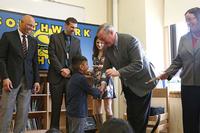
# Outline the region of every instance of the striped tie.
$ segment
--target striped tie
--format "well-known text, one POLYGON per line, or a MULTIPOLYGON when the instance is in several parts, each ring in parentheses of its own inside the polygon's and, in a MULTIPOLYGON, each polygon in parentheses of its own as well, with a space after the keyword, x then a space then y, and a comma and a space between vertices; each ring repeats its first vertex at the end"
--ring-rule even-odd
POLYGON ((26 56, 28 52, 27 49, 26 35, 22 35, 22 48, 24 56, 26 56))

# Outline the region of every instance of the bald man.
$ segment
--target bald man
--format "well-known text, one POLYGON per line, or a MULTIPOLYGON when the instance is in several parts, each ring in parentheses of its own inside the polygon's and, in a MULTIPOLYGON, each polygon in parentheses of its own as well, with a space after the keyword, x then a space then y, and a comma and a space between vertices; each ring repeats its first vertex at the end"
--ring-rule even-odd
POLYGON ((23 133, 27 122, 29 105, 32 92, 36 93, 40 90, 39 79, 38 67, 37 58, 37 42, 34 38, 29 35, 33 30, 35 25, 35 21, 33 17, 28 15, 22 16, 19 26, 17 30, 9 32, 5 32, 2 36, 0 43, 0 76, 2 79, 3 88, 2 89, 2 106, 0 120, 0 133, 8 133, 9 125, 12 119, 13 110, 16 103, 16 118, 14 128, 14 133, 23 133))

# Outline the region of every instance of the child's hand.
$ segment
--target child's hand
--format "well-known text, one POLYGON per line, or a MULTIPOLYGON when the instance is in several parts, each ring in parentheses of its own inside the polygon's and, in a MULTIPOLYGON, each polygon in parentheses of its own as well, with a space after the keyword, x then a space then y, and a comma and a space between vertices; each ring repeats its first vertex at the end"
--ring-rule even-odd
POLYGON ((102 95, 104 91, 104 90, 99 86, 97 89, 99 90, 102 95))
POLYGON ((99 89, 102 94, 103 94, 106 89, 107 84, 105 83, 107 82, 103 81, 101 82, 101 86, 99 86, 99 89))

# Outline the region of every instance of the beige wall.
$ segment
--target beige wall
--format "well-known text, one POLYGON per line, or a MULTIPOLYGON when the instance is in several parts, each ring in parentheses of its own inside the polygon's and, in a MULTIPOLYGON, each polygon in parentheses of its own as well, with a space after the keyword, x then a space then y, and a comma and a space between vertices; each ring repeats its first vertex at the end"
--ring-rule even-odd
POLYGON ((57 0, 50 0, 53 1, 57 1, 55 2, 50 2, 47 0, 1 0, 0 10, 1 9, 12 11, 15 11, 23 13, 28 13, 33 15, 49 17, 50 18, 65 19, 70 16, 76 17, 78 21, 87 23, 96 24, 101 24, 106 22, 107 20, 107 0, 57 0), (28 6, 23 6, 25 5, 30 5, 28 6), (56 2, 60 2, 61 3, 56 3, 56 2))
POLYGON ((138 38, 139 38, 145 48, 146 42, 146 32, 145 15, 145 0, 118 0, 119 2, 118 13, 119 11, 118 20, 119 20, 118 25, 119 32, 127 33, 135 36, 138 38))
POLYGON ((58 3, 54 2, 50 2, 46 0, 7 0, 1 0, 0 9, 17 12, 21 13, 34 15, 39 16, 44 16, 50 18, 54 18, 58 19, 65 20, 67 17, 72 16, 76 17, 78 21, 82 21, 83 20, 83 16, 85 16, 84 9, 83 7, 79 6, 74 6, 67 4, 58 3))
MULTIPOLYGON (((97 24, 101 24, 107 22, 107 0, 56 0, 56 1, 60 1, 70 4, 80 6, 84 8, 85 10, 84 22, 86 23, 97 24)), ((108 0, 109 1, 111 0, 108 0)))
POLYGON ((153 63, 156 69, 156 71, 162 71, 164 68, 164 59, 163 61, 164 55, 164 46, 163 35, 164 31, 163 27, 164 21, 164 0, 146 0, 145 7, 145 15, 146 33, 146 53, 151 62, 153 63))
POLYGON ((200 7, 200 0, 165 0, 165 25, 167 25, 174 24, 178 22, 184 21, 184 14, 189 8, 196 7, 200 7))

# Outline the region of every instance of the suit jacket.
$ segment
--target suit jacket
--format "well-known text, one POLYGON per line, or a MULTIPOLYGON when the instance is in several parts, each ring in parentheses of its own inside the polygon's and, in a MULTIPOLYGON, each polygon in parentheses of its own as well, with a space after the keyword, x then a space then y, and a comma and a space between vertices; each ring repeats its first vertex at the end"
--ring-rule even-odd
POLYGON ((38 43, 37 42, 33 37, 29 36, 28 37, 28 53, 26 57, 24 57, 22 49, 22 46, 18 30, 14 30, 16 31, 6 32, 4 33, 0 41, 0 76, 3 79, 9 78, 12 82, 14 89, 18 86, 23 75, 25 75, 26 80, 28 89, 32 89, 35 82, 39 82, 38 62, 38 51, 37 47, 38 43))
POLYGON ((149 84, 145 84, 145 82, 155 77, 152 67, 150 63, 146 58, 139 42, 137 39, 127 34, 121 34, 117 33, 118 39, 118 58, 115 57, 114 52, 114 48, 112 47, 107 48, 107 50, 105 56, 105 60, 103 70, 104 71, 109 68, 114 67, 119 71, 122 84, 130 88, 133 93, 140 97, 144 96, 149 92, 156 86, 157 82, 158 81, 153 82, 149 84))
POLYGON ((169 76, 170 78, 169 79, 177 73, 180 68, 182 68, 181 75, 180 73, 181 80, 181 84, 184 85, 191 85, 200 86, 200 75, 199 77, 200 71, 200 40, 197 40, 196 47, 197 48, 193 48, 192 43, 192 36, 191 32, 190 32, 185 35, 181 37, 179 44, 178 53, 176 57, 173 61, 169 68, 165 71, 171 76, 169 76))
POLYGON ((80 40, 77 38, 73 36, 71 36, 71 41, 69 55, 69 66, 66 66, 67 52, 66 47, 66 43, 64 35, 64 30, 63 32, 56 34, 52 34, 50 38, 50 42, 49 44, 48 51, 50 62, 49 70, 48 75, 49 82, 55 84, 59 83, 59 81, 63 78, 60 71, 62 68, 66 68, 66 67, 70 68, 71 61, 73 56, 81 55, 80 40))

